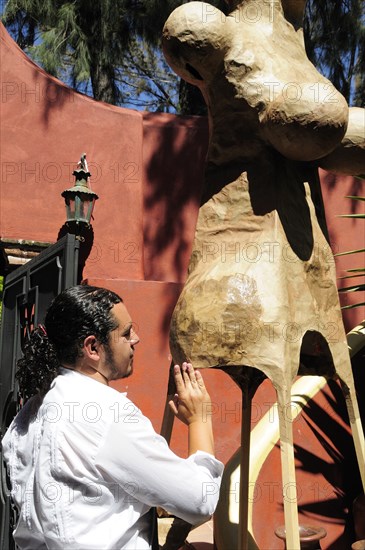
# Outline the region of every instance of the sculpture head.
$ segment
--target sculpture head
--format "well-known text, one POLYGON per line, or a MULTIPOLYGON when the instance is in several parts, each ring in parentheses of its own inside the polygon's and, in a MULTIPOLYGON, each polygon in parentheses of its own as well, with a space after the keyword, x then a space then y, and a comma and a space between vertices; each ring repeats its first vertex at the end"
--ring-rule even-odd
POLYGON ((170 16, 165 25, 163 33, 163 45, 166 58, 173 69, 183 78, 199 87, 208 106, 211 125, 210 159, 217 164, 251 158, 262 154, 265 148, 272 147, 288 158, 301 161, 311 161, 329 154, 341 141, 346 131, 348 116, 348 106, 342 95, 315 68, 306 55, 301 32, 296 30, 300 27, 306 1, 272 0, 239 1, 230 2, 231 11, 227 16, 214 6, 201 2, 190 2, 179 7, 170 16), (234 153, 231 146, 234 142, 236 146, 234 153), (241 147, 237 149, 237 145, 241 140, 241 147))

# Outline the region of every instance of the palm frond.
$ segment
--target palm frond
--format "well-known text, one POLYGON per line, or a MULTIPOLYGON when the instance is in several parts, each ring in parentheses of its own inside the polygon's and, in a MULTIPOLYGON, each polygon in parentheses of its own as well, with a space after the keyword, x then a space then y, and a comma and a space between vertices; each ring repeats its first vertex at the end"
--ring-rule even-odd
MULTIPOLYGON (((365 267, 361 267, 359 268, 355 268, 347 269, 346 271, 349 275, 344 276, 338 278, 342 280, 358 277, 365 277, 365 267)), ((342 293, 361 292, 365 291, 365 283, 362 282, 358 284, 340 288, 338 291, 342 293)), ((337 256, 335 257, 348 255, 361 253, 365 252, 365 248, 344 252, 338 253, 334 256, 337 256)), ((356 214, 342 215, 338 217, 348 218, 365 219, 365 214, 364 213, 360 214, 356 214)), ((361 306, 365 305, 365 303, 361 302, 341 307, 344 309, 350 309, 361 306)), ((365 201, 365 197, 361 196, 355 196, 351 195, 347 197, 351 200, 361 201, 365 201)))

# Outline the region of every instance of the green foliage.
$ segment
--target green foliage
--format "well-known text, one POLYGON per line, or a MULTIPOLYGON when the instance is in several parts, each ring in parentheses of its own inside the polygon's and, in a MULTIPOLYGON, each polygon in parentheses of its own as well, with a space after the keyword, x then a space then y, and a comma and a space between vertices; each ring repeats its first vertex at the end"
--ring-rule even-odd
MULTIPOLYGON (((18 44, 41 66, 49 73, 72 85, 77 90, 91 95, 96 99, 119 105, 155 111, 179 112, 183 110, 179 96, 179 79, 166 64, 160 48, 160 40, 163 26, 169 15, 182 1, 178 0, 21 0, 7 0, 3 21, 18 44)), ((185 110, 194 111, 194 102, 190 103, 184 99, 185 110)), ((213 0, 210 2, 223 8, 224 0, 213 0)))
POLYGON ((171 72, 161 52, 144 39, 133 38, 130 43, 128 48, 123 57, 121 65, 116 69, 116 80, 118 87, 125 102, 131 104, 137 108, 141 108, 148 111, 168 111, 179 112, 179 99, 177 94, 178 78, 175 74, 171 72))
MULTIPOLYGON (((361 278, 362 282, 341 288, 338 292, 352 292, 365 291, 365 266, 364 267, 349 269, 346 271, 350 274, 339 279, 345 280, 357 278, 361 278)), ((339 253, 335 256, 351 255, 365 252, 365 248, 361 249, 353 250, 350 251, 339 253)), ((351 214, 339 216, 346 218, 358 218, 365 219, 365 213, 358 214, 351 214)), ((349 309, 357 307, 364 306, 365 302, 362 302, 342 307, 342 309, 349 309)), ((365 197, 357 196, 349 196, 350 199, 361 202, 365 201, 365 197)))
POLYGON ((3 20, 13 37, 29 56, 49 73, 72 85, 77 90, 92 95, 96 99, 110 103, 154 110, 174 111, 178 110, 178 78, 172 72, 164 60, 161 52, 157 46, 164 22, 168 15, 179 3, 178 1, 161 2, 128 0, 75 0, 71 2, 66 0, 7 0, 3 20))
MULTIPOLYGON (((119 105, 161 111, 181 112, 185 114, 202 114, 206 112, 200 92, 185 83, 181 83, 164 61, 160 47, 160 39, 164 23, 172 11, 185 0, 7 0, 3 20, 9 31, 21 47, 48 72, 96 99, 119 105)), ((330 79, 352 105, 365 106, 365 0, 308 0, 304 28, 307 51, 310 58, 320 71, 330 79)), ((227 13, 227 6, 224 0, 209 0, 211 4, 227 13)))
POLYGON ((71 2, 66 0, 8 0, 3 19, 9 30, 17 41, 33 59, 41 65, 48 73, 72 84, 77 90, 86 91, 91 80, 93 95, 96 99, 115 104, 123 104, 123 97, 116 84, 116 72, 131 41, 132 19, 128 5, 132 3, 127 0, 75 0, 71 2))
POLYGON ((309 57, 320 72, 324 74, 346 98, 350 105, 365 106, 365 0, 309 0, 307 5, 304 29, 307 53, 309 57))

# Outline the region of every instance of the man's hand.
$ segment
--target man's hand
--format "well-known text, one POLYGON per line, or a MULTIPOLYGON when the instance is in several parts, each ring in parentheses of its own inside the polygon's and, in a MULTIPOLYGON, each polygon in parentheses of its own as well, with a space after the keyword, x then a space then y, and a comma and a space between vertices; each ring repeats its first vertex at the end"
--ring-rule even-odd
POLYGON ((188 425, 194 422, 206 421, 207 411, 210 407, 211 400, 205 386, 203 378, 199 371, 195 371, 190 363, 182 363, 181 369, 179 365, 174 365, 174 376, 177 392, 174 397, 175 398, 168 403, 175 415, 183 422, 188 425))
POLYGON ((174 376, 176 387, 176 393, 173 400, 169 401, 169 405, 176 417, 189 426, 189 456, 199 450, 214 454, 214 447, 211 416, 211 400, 205 386, 203 378, 199 371, 195 371, 191 364, 184 362, 180 368, 179 364, 174 366, 174 376))

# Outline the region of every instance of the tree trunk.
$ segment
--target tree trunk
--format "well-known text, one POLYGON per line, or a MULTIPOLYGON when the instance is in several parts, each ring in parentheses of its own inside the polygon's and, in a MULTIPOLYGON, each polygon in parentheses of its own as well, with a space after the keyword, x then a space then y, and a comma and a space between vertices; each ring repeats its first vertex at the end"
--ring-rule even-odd
POLYGON ((90 75, 94 99, 115 105, 117 104, 118 96, 117 90, 114 79, 114 69, 110 66, 103 66, 101 62, 96 60, 90 64, 90 75))
POLYGON ((203 97, 199 89, 195 86, 181 79, 180 81, 179 94, 179 110, 180 114, 185 115, 198 115, 203 116, 207 115, 207 108, 203 97))

